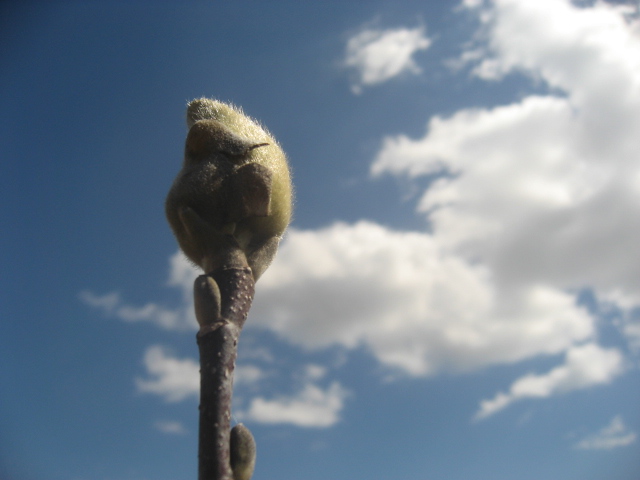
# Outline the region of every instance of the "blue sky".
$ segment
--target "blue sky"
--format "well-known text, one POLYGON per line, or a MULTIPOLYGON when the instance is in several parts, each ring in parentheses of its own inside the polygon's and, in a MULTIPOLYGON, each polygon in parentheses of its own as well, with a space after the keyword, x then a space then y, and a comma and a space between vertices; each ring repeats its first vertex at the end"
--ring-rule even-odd
POLYGON ((402 1, 356 2, 54 2, 3 2, 0 6, 0 106, 1 277, 0 286, 0 478, 10 480, 173 480, 196 477, 198 372, 190 285, 197 272, 182 258, 164 216, 163 200, 182 162, 186 101, 205 95, 240 105, 274 134, 289 156, 296 190, 295 217, 274 263, 259 281, 254 305, 241 339, 234 400, 234 419, 250 426, 259 445, 255 479, 267 479, 634 480, 640 475, 640 276, 640 139, 640 24, 637 2, 570 2, 563 0, 402 1))

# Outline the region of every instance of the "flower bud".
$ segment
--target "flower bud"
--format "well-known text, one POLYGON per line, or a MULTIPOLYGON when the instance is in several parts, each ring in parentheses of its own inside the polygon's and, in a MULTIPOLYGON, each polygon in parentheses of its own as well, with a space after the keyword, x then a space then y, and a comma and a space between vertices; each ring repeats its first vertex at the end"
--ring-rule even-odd
POLYGON ((243 252, 256 280, 270 264, 276 252, 279 241, 290 221, 292 208, 292 188, 286 156, 276 141, 266 130, 236 107, 214 100, 202 98, 190 102, 187 109, 187 124, 189 128, 185 145, 184 162, 168 194, 165 205, 167 218, 182 250, 192 262, 209 272, 230 262, 230 252, 237 252, 238 248, 243 252))

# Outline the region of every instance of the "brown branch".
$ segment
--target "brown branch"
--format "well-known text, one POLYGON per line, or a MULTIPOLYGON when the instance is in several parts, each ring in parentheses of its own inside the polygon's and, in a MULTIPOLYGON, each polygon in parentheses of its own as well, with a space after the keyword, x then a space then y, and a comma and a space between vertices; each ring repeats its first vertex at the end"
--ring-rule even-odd
MULTIPOLYGON (((230 449, 230 423, 233 382, 238 339, 253 299, 255 282, 250 267, 231 264, 224 265, 207 274, 197 277, 194 286, 194 295, 196 316, 201 326, 197 339, 200 355, 201 390, 200 395, 199 445, 199 457, 198 480, 233 480, 230 449)), ((233 458, 242 457, 241 465, 244 473, 236 475, 246 480, 250 478, 255 460, 255 444, 253 448, 253 458, 247 458, 245 443, 241 443, 238 451, 233 454, 233 458), (246 476, 247 463, 251 464, 251 472, 246 476)), ((252 438, 247 429, 239 438, 252 438)))

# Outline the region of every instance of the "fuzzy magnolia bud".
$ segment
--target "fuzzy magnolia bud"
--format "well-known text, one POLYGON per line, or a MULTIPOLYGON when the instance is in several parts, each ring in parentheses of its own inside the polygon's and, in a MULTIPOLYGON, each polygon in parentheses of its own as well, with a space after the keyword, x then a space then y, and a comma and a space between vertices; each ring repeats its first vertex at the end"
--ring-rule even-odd
POLYGON ((170 190, 165 203, 166 215, 181 248, 188 258, 207 272, 230 262, 229 253, 242 249, 256 281, 266 269, 275 255, 279 241, 291 218, 292 204, 292 188, 286 156, 276 141, 266 130, 236 107, 214 100, 202 98, 190 102, 187 109, 187 123, 189 130, 186 141, 184 163, 170 190))

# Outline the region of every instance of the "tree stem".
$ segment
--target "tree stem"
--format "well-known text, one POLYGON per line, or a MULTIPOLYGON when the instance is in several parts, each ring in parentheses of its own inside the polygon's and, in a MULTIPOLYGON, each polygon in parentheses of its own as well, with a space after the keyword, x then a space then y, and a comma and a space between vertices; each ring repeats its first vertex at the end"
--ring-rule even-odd
POLYGON ((197 339, 200 355, 200 372, 201 378, 199 423, 198 480, 234 480, 230 462, 230 424, 233 382, 238 339, 252 302, 255 284, 251 269, 247 266, 239 266, 234 261, 231 266, 222 266, 205 275, 198 276, 194 285, 194 296, 197 319, 201 326, 197 339))

